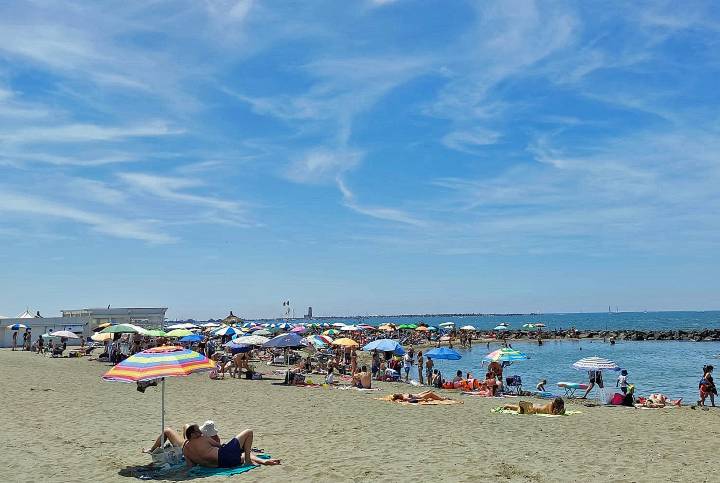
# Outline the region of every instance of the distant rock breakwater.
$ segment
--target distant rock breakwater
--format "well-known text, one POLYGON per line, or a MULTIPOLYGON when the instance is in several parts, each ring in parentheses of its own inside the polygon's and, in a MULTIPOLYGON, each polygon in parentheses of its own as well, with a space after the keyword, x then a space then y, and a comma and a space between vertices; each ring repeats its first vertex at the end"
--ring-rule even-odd
POLYGON ((538 334, 529 334, 525 331, 509 331, 505 332, 504 337, 511 339, 541 338, 545 340, 560 339, 604 339, 608 340, 612 338, 619 341, 623 340, 636 341, 659 341, 663 340, 672 341, 691 341, 700 342, 705 341, 709 342, 716 341, 720 341, 720 329, 682 330, 659 330, 655 331, 639 330, 582 331, 569 329, 567 330, 556 330, 544 331, 538 334))

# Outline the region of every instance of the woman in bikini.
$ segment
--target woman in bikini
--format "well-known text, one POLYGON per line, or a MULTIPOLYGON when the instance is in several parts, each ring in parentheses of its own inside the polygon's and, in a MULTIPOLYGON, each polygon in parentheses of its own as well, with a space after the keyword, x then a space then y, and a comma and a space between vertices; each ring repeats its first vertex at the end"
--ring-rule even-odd
POLYGON ((563 398, 557 397, 551 402, 544 405, 537 406, 529 402, 521 401, 516 405, 506 405, 502 407, 505 409, 516 411, 520 414, 542 414, 559 415, 564 414, 565 411, 563 398))

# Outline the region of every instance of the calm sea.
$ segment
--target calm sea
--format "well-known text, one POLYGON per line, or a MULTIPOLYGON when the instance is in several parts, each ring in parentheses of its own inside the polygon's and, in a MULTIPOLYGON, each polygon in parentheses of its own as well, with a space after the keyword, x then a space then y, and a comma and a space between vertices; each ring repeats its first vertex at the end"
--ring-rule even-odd
MULTIPOLYGON (((515 363, 506 370, 506 375, 519 374, 526 387, 532 390, 539 379, 547 379, 549 392, 563 394, 555 384, 560 381, 585 382, 588 373, 573 370, 572 363, 584 357, 601 356, 614 361, 629 372, 629 381, 635 384, 639 394, 646 395, 655 392, 662 392, 673 397, 683 397, 687 403, 697 401, 697 386, 705 364, 720 365, 720 342, 652 341, 632 342, 619 340, 615 346, 599 341, 550 341, 541 346, 531 342, 514 342, 511 346, 530 355, 530 360, 515 363)), ((720 311, 703 312, 594 313, 548 314, 526 316, 406 317, 366 317, 361 321, 375 326, 386 322, 413 323, 424 322, 436 326, 442 322, 455 322, 456 326, 472 325, 480 329, 490 329, 502 322, 508 322, 512 328, 519 328, 525 323, 544 322, 548 329, 574 327, 580 330, 628 329, 647 330, 662 330, 720 328, 720 311)), ((457 349, 464 357, 458 361, 437 361, 436 365, 446 377, 453 375, 456 370, 469 371, 477 375, 485 375, 482 358, 497 345, 476 344, 472 349, 457 349)), ((606 386, 614 386, 617 373, 605 374, 606 386)), ((339 318, 318 320, 331 323, 336 321, 358 323, 358 319, 339 318)))

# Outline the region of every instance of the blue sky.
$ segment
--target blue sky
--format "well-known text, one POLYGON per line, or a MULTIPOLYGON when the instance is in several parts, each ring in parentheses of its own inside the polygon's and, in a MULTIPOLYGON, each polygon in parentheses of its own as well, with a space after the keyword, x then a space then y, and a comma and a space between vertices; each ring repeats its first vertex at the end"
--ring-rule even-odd
POLYGON ((720 10, 714 2, 624 2, 440 1, 268 2, 236 0, 212 2, 11 2, 0 5, 0 315, 13 316, 29 307, 47 314, 85 306, 169 306, 169 317, 218 317, 230 310, 248 316, 279 316, 282 300, 291 299, 298 315, 310 304, 318 314, 604 310, 609 304, 626 309, 708 309, 717 307, 720 228, 720 10))

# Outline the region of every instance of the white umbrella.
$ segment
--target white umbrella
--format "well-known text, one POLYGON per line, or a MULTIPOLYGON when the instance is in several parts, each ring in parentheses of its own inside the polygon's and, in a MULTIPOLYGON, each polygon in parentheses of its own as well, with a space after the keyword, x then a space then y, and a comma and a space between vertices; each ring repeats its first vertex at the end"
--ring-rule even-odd
POLYGON ((620 370, 619 366, 614 362, 603 358, 597 357, 587 357, 589 358, 584 358, 576 362, 572 365, 575 369, 579 370, 590 371, 598 371, 607 370, 616 371, 620 370))
POLYGON ((455 323, 453 322, 447 322, 443 323, 441 323, 440 322, 439 327, 454 327, 455 325, 455 323))
POLYGON ((220 327, 220 325, 219 323, 211 322, 206 322, 208 323, 200 324, 200 327, 207 328, 215 328, 220 327))
POLYGON ((508 330, 508 327, 504 325, 499 325, 495 327, 494 328, 493 330, 503 331, 508 330))
POLYGON ((169 330, 180 329, 195 329, 199 328, 198 326, 192 323, 176 323, 165 328, 169 330))
POLYGON ((343 331, 347 331, 352 332, 359 331, 363 330, 359 327, 354 325, 347 325, 340 327, 339 331, 340 330, 343 331))
POLYGON ((252 335, 248 336, 243 336, 235 338, 234 341, 240 344, 255 345, 262 345, 269 341, 269 338, 257 335, 252 335))
POLYGON ((62 331, 58 331, 50 333, 50 336, 55 337, 63 337, 68 338, 79 339, 78 335, 70 331, 64 330, 60 330, 62 331))
POLYGON ((332 326, 334 327, 341 328, 339 327, 344 327, 346 324, 339 322, 337 323, 333 323, 332 326))
POLYGON ((470 325, 467 325, 462 327, 461 326, 460 330, 475 331, 476 329, 475 327, 470 325))

